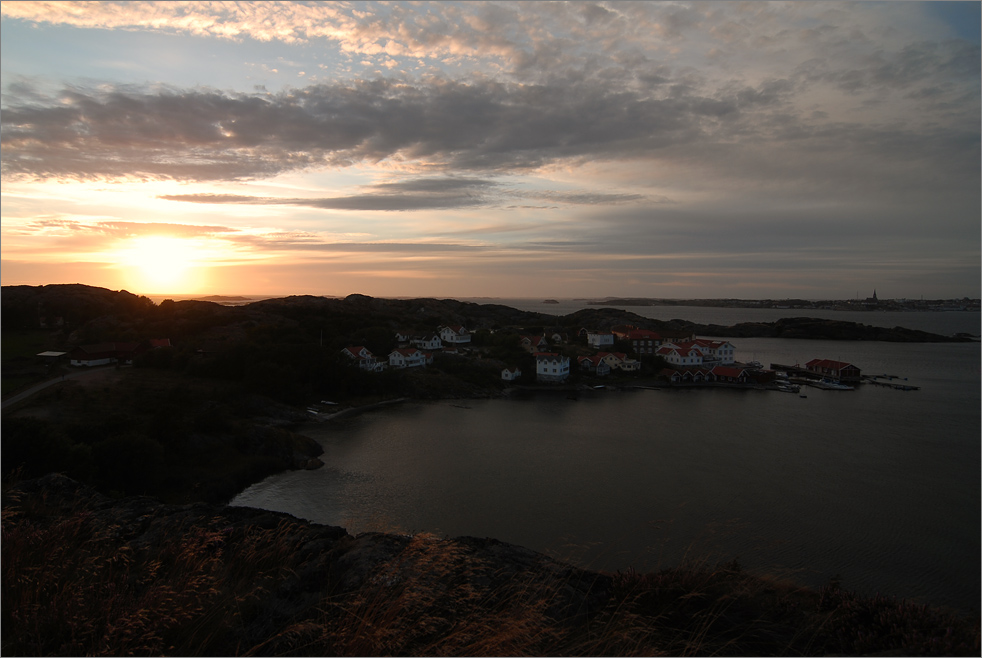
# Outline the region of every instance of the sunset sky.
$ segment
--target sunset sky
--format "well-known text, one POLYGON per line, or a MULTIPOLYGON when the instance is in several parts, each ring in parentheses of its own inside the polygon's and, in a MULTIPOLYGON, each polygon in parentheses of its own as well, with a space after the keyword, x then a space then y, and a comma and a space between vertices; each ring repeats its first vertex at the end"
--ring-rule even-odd
POLYGON ((383 296, 854 298, 878 292, 880 298, 980 296, 980 121, 980 2, 785 2, 429 3, 2 2, 2 284, 83 283, 145 294, 363 294, 383 296))

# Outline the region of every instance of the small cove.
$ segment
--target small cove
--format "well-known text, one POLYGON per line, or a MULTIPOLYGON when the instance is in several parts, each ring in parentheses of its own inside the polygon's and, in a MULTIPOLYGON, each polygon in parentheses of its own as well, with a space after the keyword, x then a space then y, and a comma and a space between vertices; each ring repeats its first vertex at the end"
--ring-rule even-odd
POLYGON ((903 375, 923 390, 907 393, 870 387, 847 393, 807 389, 807 398, 776 392, 716 390, 587 392, 574 401, 563 394, 537 394, 517 399, 427 403, 411 402, 330 423, 311 425, 306 433, 323 444, 325 469, 278 474, 244 491, 233 503, 283 511, 320 523, 343 526, 353 533, 375 530, 486 536, 524 545, 591 568, 644 570, 677 564, 685 556, 728 560, 736 557, 748 568, 791 575, 800 582, 818 586, 837 574, 847 587, 966 609, 977 608, 979 593, 979 344, 911 345, 746 339, 737 344, 740 356, 783 362, 823 356, 857 362, 868 372, 903 375))

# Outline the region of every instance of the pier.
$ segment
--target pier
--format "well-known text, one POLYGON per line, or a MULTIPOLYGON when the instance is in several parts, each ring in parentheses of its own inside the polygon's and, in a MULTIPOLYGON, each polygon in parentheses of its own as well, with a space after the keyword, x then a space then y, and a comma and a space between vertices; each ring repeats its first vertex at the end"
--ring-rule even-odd
MULTIPOLYGON (((920 390, 919 386, 907 384, 906 379, 898 376, 882 374, 883 375, 863 375, 858 383, 870 384, 902 391, 913 391, 920 390), (893 380, 903 380, 899 382, 893 380)), ((796 365, 787 365, 771 363, 769 369, 786 372, 791 377, 793 382, 820 387, 822 376, 796 365)))
POLYGON ((880 378, 886 378, 890 380, 897 379, 900 377, 883 375, 878 375, 874 376, 863 376, 863 382, 872 385, 890 388, 895 390, 908 391, 920 390, 920 386, 915 386, 902 383, 896 383, 892 381, 880 381, 880 378))

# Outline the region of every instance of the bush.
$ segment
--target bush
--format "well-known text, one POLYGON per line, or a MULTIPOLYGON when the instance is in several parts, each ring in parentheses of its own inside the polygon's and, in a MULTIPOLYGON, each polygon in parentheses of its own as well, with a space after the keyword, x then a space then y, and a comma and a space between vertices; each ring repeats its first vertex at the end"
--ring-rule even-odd
POLYGON ((39 476, 51 472, 61 472, 80 480, 88 479, 92 471, 92 456, 89 446, 73 442, 67 435, 43 421, 35 418, 11 418, 3 421, 2 459, 5 473, 20 468, 23 475, 27 477, 39 476))
POLYGON ((98 471, 98 478, 105 489, 131 495, 136 494, 147 494, 160 484, 164 474, 164 450, 158 442, 145 436, 134 434, 112 436, 92 446, 92 452, 98 471))

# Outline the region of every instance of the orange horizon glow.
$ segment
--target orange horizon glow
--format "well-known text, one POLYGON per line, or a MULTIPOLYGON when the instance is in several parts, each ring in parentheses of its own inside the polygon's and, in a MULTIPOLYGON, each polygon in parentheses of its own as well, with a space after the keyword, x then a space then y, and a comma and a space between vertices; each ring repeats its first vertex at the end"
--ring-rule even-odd
POLYGON ((196 294, 204 291, 209 285, 209 253, 198 241, 174 237, 158 236, 142 236, 121 241, 120 245, 113 253, 121 277, 130 288, 144 291, 148 294, 158 294, 180 290, 184 294, 196 294))

